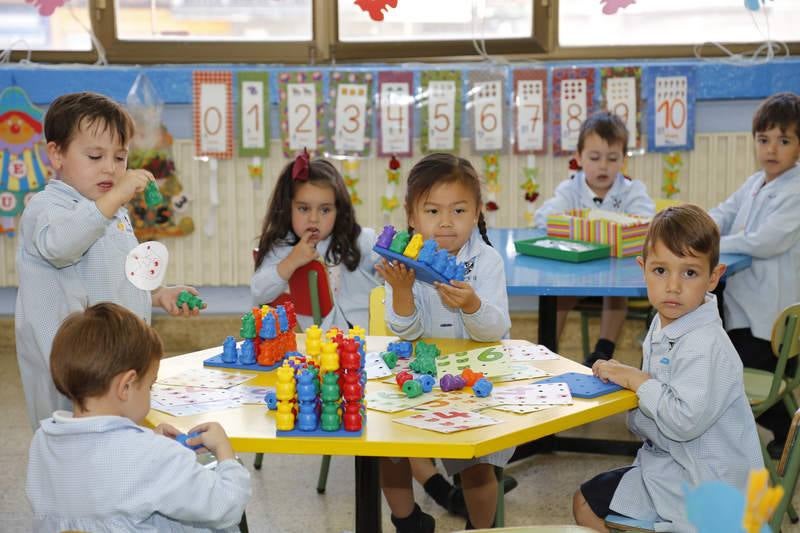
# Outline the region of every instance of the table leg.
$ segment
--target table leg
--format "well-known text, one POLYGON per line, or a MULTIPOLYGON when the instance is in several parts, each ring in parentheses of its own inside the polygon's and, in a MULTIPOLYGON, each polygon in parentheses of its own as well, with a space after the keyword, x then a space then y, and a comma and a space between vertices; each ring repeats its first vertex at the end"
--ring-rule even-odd
POLYGON ((557 305, 555 296, 547 296, 541 295, 539 299, 538 324, 538 339, 540 344, 545 346, 554 352, 558 354, 557 321, 557 305))
POLYGON ((381 510, 381 492, 379 482, 379 459, 375 457, 365 457, 355 456, 355 512, 356 518, 355 533, 381 533, 382 529, 381 510))

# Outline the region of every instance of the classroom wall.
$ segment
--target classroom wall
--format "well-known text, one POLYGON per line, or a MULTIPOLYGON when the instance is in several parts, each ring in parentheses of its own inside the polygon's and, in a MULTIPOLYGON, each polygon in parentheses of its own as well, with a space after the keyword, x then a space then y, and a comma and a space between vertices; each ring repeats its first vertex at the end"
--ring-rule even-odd
MULTIPOLYGON (((280 142, 274 138, 270 158, 266 160, 263 183, 257 185, 249 178, 246 157, 219 162, 219 205, 212 236, 206 235, 204 228, 210 209, 208 163, 195 159, 192 140, 176 140, 174 147, 177 171, 192 199, 189 212, 197 228, 191 236, 163 239, 171 253, 166 283, 184 283, 203 286, 248 285, 253 268, 251 250, 256 243, 275 176, 287 161, 281 155, 280 142)), ((756 168, 751 133, 747 131, 697 133, 693 152, 682 152, 683 164, 679 184, 681 191, 676 198, 708 207, 714 206, 736 190, 756 168)), ((497 227, 525 226, 526 203, 520 188, 526 156, 502 155, 499 164, 501 189, 498 195, 497 227)), ((358 189, 365 202, 356 208, 359 222, 365 226, 378 227, 386 223, 380 210, 380 196, 385 193, 387 160, 373 157, 362 161, 358 189)), ((628 164, 628 174, 645 182, 652 197, 661 196, 662 154, 633 155, 628 164)), ((555 187, 568 173, 568 158, 549 155, 535 158, 539 171, 540 195, 537 206, 551 196, 555 187)), ((1 237, 0 242, 0 287, 13 287, 18 284, 14 261, 16 238, 1 237)), ((480 173, 483 169, 482 158, 471 153, 469 139, 462 139, 462 157, 471 160, 480 173)), ((398 226, 404 225, 404 213, 398 208, 388 222, 398 226)), ((415 159, 403 159, 401 173, 403 180, 415 159)), ((402 198, 405 183, 401 183, 397 193, 402 198)), ((417 139, 415 154, 420 153, 417 139)))

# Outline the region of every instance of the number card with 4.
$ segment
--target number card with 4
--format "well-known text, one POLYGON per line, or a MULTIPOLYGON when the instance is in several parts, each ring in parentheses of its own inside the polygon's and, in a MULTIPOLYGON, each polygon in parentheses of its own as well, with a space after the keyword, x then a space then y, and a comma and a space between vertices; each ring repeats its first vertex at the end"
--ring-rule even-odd
POLYGON ((365 157, 369 154, 371 139, 372 109, 372 88, 373 74, 369 72, 343 72, 337 71, 331 73, 330 88, 330 93, 333 104, 331 107, 332 115, 329 120, 330 134, 329 151, 336 154, 365 157))
POLYGON ((239 130, 238 149, 238 155, 246 157, 265 157, 269 156, 270 132, 269 107, 270 102, 269 93, 269 72, 238 72, 236 76, 239 96, 238 119, 239 130))
POLYGON ((287 158, 306 148, 311 154, 317 151, 322 141, 320 127, 323 119, 322 86, 323 75, 320 71, 306 72, 283 72, 279 74, 280 104, 280 116, 281 134, 284 154, 287 158))
POLYGON ((594 110, 595 80, 596 76, 594 68, 557 68, 552 70, 552 87, 554 116, 553 121, 553 147, 554 155, 569 155, 576 151, 578 138, 581 126, 586 119, 594 110))
POLYGON ((665 152, 677 150, 692 150, 694 145, 695 99, 696 95, 695 68, 690 66, 684 67, 652 67, 647 69, 646 93, 648 100, 648 151, 665 152))
POLYGON ((515 134, 514 153, 519 154, 543 154, 547 152, 546 140, 547 110, 547 71, 543 69, 518 69, 513 72, 513 82, 515 118, 515 134))
POLYGON ((421 117, 422 121, 420 139, 423 152, 428 153, 434 151, 457 151, 460 137, 460 119, 461 77, 459 71, 422 71, 421 76, 421 83, 422 102, 421 117))
POLYGON ((412 94, 413 78, 413 72, 392 71, 390 72, 380 72, 378 76, 378 95, 380 111, 378 117, 378 153, 379 157, 400 156, 412 156, 412 142, 413 110, 412 106, 414 99, 412 94))
POLYGON ((232 73, 227 71, 194 71, 193 76, 193 124, 196 156, 206 156, 218 159, 230 159, 233 154, 232 111, 232 73))
POLYGON ((468 96, 467 109, 471 109, 473 146, 476 152, 493 152, 503 149, 505 136, 504 123, 504 87, 505 71, 474 71, 469 73, 470 90, 468 96))
POLYGON ((619 116, 625 124, 629 134, 627 149, 637 149, 641 144, 641 67, 608 67, 600 69, 603 108, 619 116))

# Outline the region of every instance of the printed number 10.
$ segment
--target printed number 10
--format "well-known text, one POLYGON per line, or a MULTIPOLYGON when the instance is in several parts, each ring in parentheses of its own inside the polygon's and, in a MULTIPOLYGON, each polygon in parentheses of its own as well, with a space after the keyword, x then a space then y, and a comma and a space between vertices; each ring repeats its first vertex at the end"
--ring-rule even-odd
POLYGON ((679 99, 670 100, 664 100, 658 105, 657 112, 665 111, 665 119, 664 124, 666 129, 679 129, 683 127, 686 119, 686 106, 683 100, 679 99), (679 121, 676 117, 679 111, 679 121))

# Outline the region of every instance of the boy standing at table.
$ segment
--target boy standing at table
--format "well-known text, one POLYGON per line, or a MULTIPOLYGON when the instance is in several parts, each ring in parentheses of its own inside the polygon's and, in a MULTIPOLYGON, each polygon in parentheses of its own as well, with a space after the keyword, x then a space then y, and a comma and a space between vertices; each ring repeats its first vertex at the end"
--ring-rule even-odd
MULTIPOLYGON (((773 322, 784 308, 800 300, 800 184, 800 168, 797 164, 800 153, 800 96, 792 93, 780 93, 770 97, 760 105, 753 118, 752 130, 756 146, 756 156, 761 168, 724 202, 709 212, 719 227, 722 236, 720 247, 721 253, 737 253, 752 256, 751 267, 731 277, 726 284, 723 301, 726 329, 745 367, 774 371, 777 361, 770 344, 773 322)), ((758 416, 758 423, 773 432, 774 440, 766 446, 772 458, 780 458, 792 419, 783 403, 779 403, 758 416)))
POLYGON ((722 327, 713 291, 726 267, 719 263, 719 231, 713 220, 699 207, 690 204, 669 208, 656 215, 651 224, 639 262, 644 271, 649 301, 658 312, 643 343, 642 370, 612 360, 595 362, 592 373, 604 381, 611 381, 637 393, 639 406, 628 414, 628 427, 644 441, 632 465, 601 474, 582 484, 574 496, 573 511, 577 523, 601 531, 606 531, 603 518, 612 513, 655 523, 658 531, 694 531, 687 521, 684 498, 685 489, 713 479, 731 484, 741 491, 746 489, 749 470, 763 468, 755 422, 744 389, 742 364, 734 347, 722 327))

